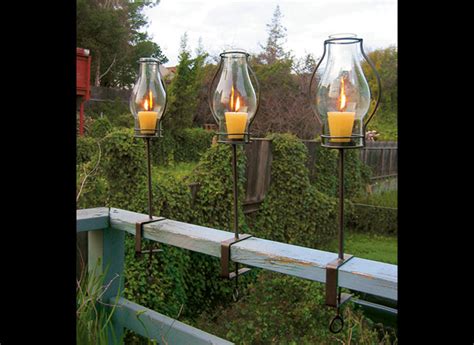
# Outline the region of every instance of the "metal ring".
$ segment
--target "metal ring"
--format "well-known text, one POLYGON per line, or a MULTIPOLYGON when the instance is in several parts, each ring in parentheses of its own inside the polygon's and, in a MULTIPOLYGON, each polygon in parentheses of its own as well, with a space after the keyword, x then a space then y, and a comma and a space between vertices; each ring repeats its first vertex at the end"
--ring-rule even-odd
POLYGON ((335 334, 339 333, 343 328, 344 327, 344 323, 343 319, 340 315, 336 315, 332 320, 330 323, 329 328, 330 331, 335 334), (334 328, 336 327, 334 326, 338 324, 334 322, 338 319, 340 323, 340 327, 338 328, 334 328))
POLYGON ((234 302, 237 302, 238 301, 240 296, 239 295, 239 289, 236 287, 234 287, 232 295, 234 302))

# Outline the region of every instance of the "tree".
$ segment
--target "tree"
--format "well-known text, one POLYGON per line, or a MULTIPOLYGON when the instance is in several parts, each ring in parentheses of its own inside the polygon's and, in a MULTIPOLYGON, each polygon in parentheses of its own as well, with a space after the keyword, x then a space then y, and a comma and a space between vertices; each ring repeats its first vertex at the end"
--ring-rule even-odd
MULTIPOLYGON (((382 94, 378 110, 373 119, 369 124, 369 129, 374 129, 381 133, 381 139, 396 139, 397 135, 398 90, 398 54, 396 46, 391 46, 387 48, 375 50, 367 54, 374 65, 380 77, 382 89, 382 94)), ((378 93, 376 78, 368 63, 364 60, 363 65, 363 69, 369 85, 374 103, 378 93)), ((368 110, 371 111, 372 107, 368 110)))
POLYGON ((309 54, 295 63, 289 52, 285 52, 283 47, 286 37, 286 28, 281 24, 282 14, 277 4, 270 24, 267 24, 268 32, 268 38, 265 46, 260 47, 264 50, 250 62, 256 73, 261 89, 261 95, 259 113, 252 125, 252 132, 258 136, 264 136, 269 133, 284 132, 290 132, 301 138, 310 139, 316 135, 319 129, 319 123, 312 112, 307 100, 307 85, 305 81, 309 72, 315 64, 315 58, 309 54))
POLYGON ((259 45, 264 51, 258 56, 260 61, 267 64, 271 64, 278 60, 289 59, 291 54, 283 49, 283 45, 286 40, 286 28, 281 24, 282 14, 279 5, 277 5, 272 18, 271 23, 266 25, 267 26, 269 35, 265 46, 259 45))
POLYGON ((174 132, 178 131, 181 129, 192 127, 194 118, 195 118, 198 105, 198 101, 204 75, 204 64, 207 54, 203 53, 197 56, 193 59, 187 46, 188 38, 186 32, 182 37, 180 47, 179 62, 176 69, 176 74, 172 81, 168 91, 169 99, 169 104, 164 126, 174 132))
POLYGON ((77 0, 77 46, 91 50, 92 61, 91 72, 95 86, 128 87, 132 85, 136 78, 138 57, 154 54, 166 59, 157 44, 151 41, 146 33, 139 31, 149 23, 143 13, 144 8, 157 5, 160 1, 150 2, 131 2, 127 0, 77 0))

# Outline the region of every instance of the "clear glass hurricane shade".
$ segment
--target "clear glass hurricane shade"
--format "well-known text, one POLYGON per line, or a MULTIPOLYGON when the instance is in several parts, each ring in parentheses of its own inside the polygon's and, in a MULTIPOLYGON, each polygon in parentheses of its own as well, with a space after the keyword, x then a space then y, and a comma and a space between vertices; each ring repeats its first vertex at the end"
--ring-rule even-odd
POLYGON ((321 64, 321 72, 317 74, 319 81, 317 85, 316 95, 313 99, 323 125, 322 132, 322 145, 327 146, 359 147, 363 146, 364 128, 364 118, 369 108, 371 99, 370 90, 361 65, 364 58, 362 51, 362 40, 357 38, 353 35, 331 35, 329 39, 324 42, 327 46, 327 54, 321 64))
POLYGON ((131 94, 129 104, 131 112, 135 120, 135 134, 141 136, 161 136, 161 124, 164 114, 166 102, 166 92, 163 85, 161 75, 159 71, 159 64, 157 59, 153 58, 141 58, 139 62, 140 64, 138 77, 131 94))
POLYGON ((249 141, 249 129, 257 110, 257 96, 249 74, 248 55, 244 50, 229 50, 222 53, 220 66, 215 76, 218 80, 216 87, 211 92, 212 101, 211 108, 214 117, 219 127, 219 141, 249 141))

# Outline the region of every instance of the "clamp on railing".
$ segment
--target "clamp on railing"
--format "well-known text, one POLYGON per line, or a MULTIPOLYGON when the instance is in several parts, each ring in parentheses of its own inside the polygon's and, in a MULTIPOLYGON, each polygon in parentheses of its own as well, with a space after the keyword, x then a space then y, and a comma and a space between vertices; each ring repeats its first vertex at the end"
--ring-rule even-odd
POLYGON ((351 299, 352 295, 347 293, 341 293, 340 289, 338 286, 338 272, 339 268, 350 260, 354 256, 349 254, 344 254, 342 259, 338 257, 326 265, 326 305, 337 309, 336 316, 332 320, 330 324, 329 328, 332 333, 339 333, 343 328, 344 323, 343 319, 340 315, 340 307, 345 303, 351 299))
POLYGON ((159 217, 156 219, 149 219, 145 221, 137 222, 136 221, 135 227, 136 225, 135 242, 135 257, 140 257, 141 255, 142 254, 158 252, 162 251, 162 249, 160 249, 142 250, 143 225, 167 219, 163 217, 159 217))
POLYGON ((245 268, 237 269, 237 262, 236 265, 236 270, 233 272, 229 272, 229 266, 230 258, 231 254, 230 247, 234 244, 249 238, 253 236, 249 234, 241 234, 238 238, 234 237, 228 239, 221 242, 221 272, 220 277, 228 279, 233 279, 240 275, 244 274, 251 270, 250 268, 245 268))

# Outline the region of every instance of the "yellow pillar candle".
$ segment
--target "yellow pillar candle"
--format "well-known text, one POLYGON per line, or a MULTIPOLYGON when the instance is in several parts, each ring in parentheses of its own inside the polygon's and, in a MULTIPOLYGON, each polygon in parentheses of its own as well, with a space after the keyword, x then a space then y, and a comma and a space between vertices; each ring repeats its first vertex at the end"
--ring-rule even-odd
MULTIPOLYGON (((355 112, 328 112, 328 120, 330 136, 346 136, 348 137, 352 135, 353 128, 355 116, 355 112)), ((341 138, 339 139, 330 139, 331 142, 349 142, 351 138, 341 138)))
POLYGON ((246 129, 248 114, 247 112, 225 112, 225 117, 227 132, 229 133, 228 136, 229 139, 243 139, 244 134, 230 134, 233 133, 244 133, 246 129))
POLYGON ((140 133, 143 134, 154 134, 155 131, 158 118, 158 112, 152 111, 141 111, 139 112, 138 113, 138 117, 140 129, 140 133))

